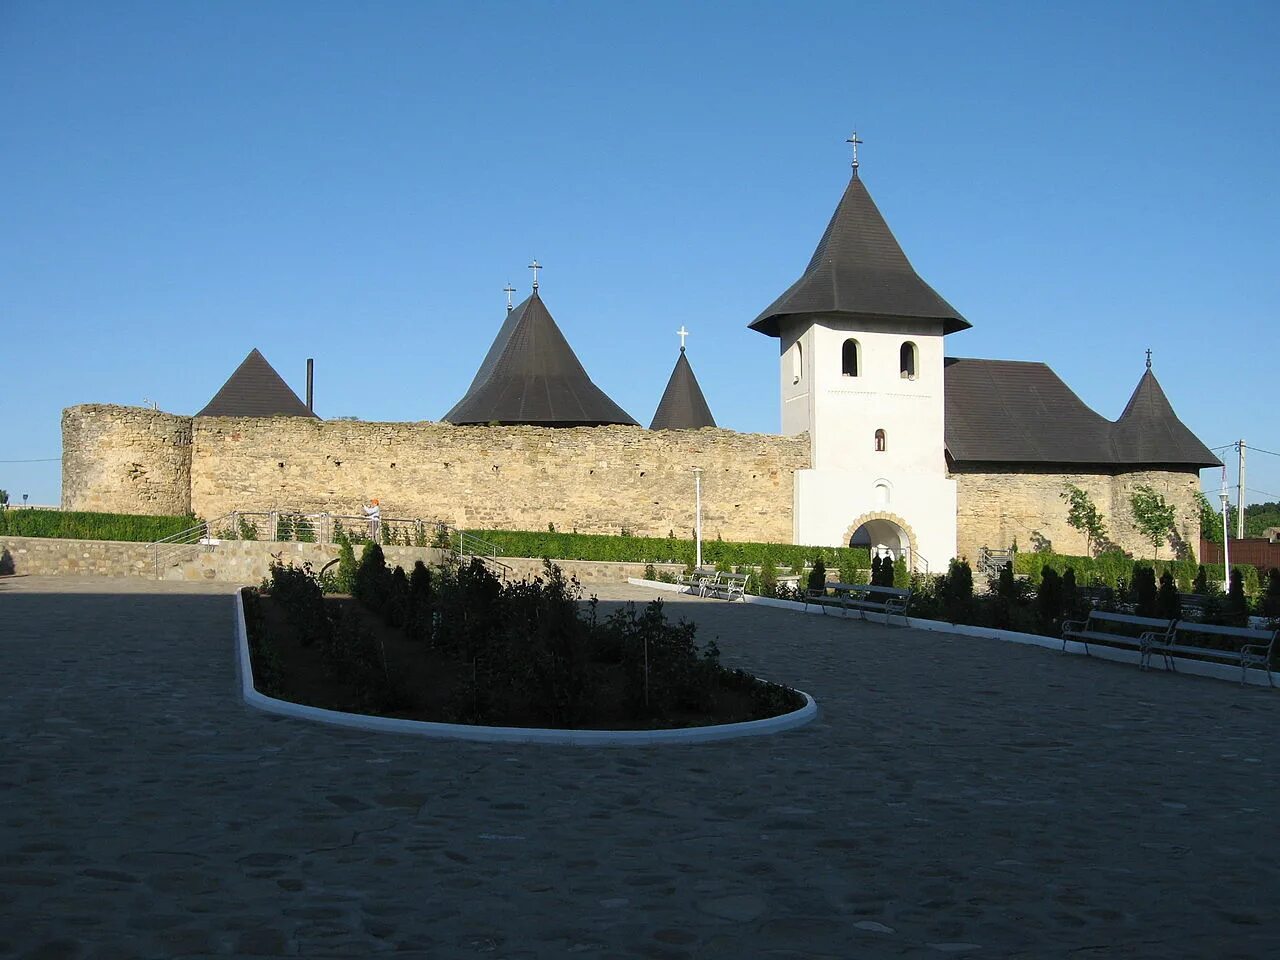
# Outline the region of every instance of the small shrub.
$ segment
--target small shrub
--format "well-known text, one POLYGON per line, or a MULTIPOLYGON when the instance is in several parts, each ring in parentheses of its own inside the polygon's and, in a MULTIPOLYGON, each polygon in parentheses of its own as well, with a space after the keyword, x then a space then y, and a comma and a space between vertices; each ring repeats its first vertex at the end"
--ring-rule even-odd
POLYGON ((1181 616, 1181 602, 1178 590, 1172 573, 1166 570, 1160 577, 1156 606, 1158 617, 1170 620, 1178 620, 1181 616))
POLYGON ((824 593, 825 595, 827 581, 825 564, 820 556, 816 560, 813 567, 808 574, 807 584, 809 591, 824 593))
POLYGON ((1135 606, 1135 615, 1143 617, 1158 617, 1157 587, 1154 569, 1144 564, 1135 564, 1131 584, 1132 595, 1135 606))
POLYGON ((1061 618, 1063 606, 1063 594, 1061 577, 1052 567, 1045 567, 1042 572, 1041 583, 1037 592, 1036 601, 1037 611, 1041 625, 1047 631, 1052 631, 1061 618))
POLYGON ((910 585, 910 576, 905 557, 900 555, 893 563, 890 573, 890 582, 886 585, 904 589, 910 585))
POLYGON ((656 569, 653 563, 646 563, 643 572, 643 579, 653 581, 657 579, 656 569))

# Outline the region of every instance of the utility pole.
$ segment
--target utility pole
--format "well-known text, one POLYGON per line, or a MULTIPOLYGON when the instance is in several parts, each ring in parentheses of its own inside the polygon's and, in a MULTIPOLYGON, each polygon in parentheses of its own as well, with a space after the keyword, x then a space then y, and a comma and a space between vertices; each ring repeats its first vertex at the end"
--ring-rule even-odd
POLYGON ((1245 535, 1245 506, 1246 484, 1245 470, 1246 466, 1246 444, 1242 438, 1238 443, 1238 479, 1237 502, 1238 509, 1237 520, 1237 539, 1243 539, 1245 535))

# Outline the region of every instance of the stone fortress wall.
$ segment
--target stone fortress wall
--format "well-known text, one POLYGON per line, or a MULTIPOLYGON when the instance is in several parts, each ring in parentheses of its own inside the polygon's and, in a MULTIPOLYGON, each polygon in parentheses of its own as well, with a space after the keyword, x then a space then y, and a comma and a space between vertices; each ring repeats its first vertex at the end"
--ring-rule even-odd
MULTIPOLYGON (((372 497, 380 498, 384 516, 437 519, 468 528, 546 530, 550 523, 562 531, 690 536, 694 523, 692 466, 703 467, 703 535, 709 539, 793 542, 793 472, 810 467, 809 438, 736 433, 728 430, 656 431, 618 426, 594 428, 460 427, 437 423, 377 423, 286 418, 190 418, 133 407, 87 405, 68 408, 63 415, 63 508, 146 514, 194 513, 209 520, 233 511, 295 510, 355 514, 372 497)), ((1048 538, 1060 553, 1084 554, 1084 537, 1067 526, 1063 486, 1070 481, 1087 491, 1105 517, 1112 540, 1136 556, 1151 556, 1151 547, 1131 525, 1128 498, 1136 484, 1148 483, 1176 507, 1184 539, 1198 547, 1197 472, 1061 473, 1044 469, 951 473, 958 485, 957 553, 975 561, 981 546, 1031 548, 1033 530, 1048 538)), ((910 505, 899 511, 910 522, 910 505)))
POLYGON ((791 542, 793 524, 793 473, 809 466, 809 438, 734 433, 727 430, 657 431, 621 426, 591 428, 463 427, 437 423, 378 423, 297 418, 189 418, 130 408, 91 405, 68 408, 63 415, 64 463, 63 508, 158 514, 192 511, 209 520, 233 511, 292 510, 356 514, 370 498, 379 498, 384 517, 438 519, 466 528, 546 530, 550 524, 563 531, 690 536, 694 525, 694 466, 702 467, 703 536, 712 539, 791 542))
MULTIPOLYGON (((1117 473, 1104 472, 1066 473, 1021 467, 1008 470, 990 467, 984 472, 958 472, 951 474, 957 482, 957 554, 975 561, 981 547, 1008 548, 1016 541, 1019 551, 1031 551, 1033 531, 1050 540, 1056 553, 1083 555, 1086 551, 1085 536, 1067 525, 1067 504, 1061 495, 1067 482, 1084 489, 1103 516, 1109 539, 1138 558, 1152 558, 1153 546, 1133 525, 1130 498, 1136 486, 1147 484, 1176 509, 1178 534, 1198 554, 1201 516, 1194 494, 1200 488, 1198 471, 1147 470, 1117 473)), ((1157 558, 1172 559, 1176 553, 1168 543, 1160 548, 1157 558)))
POLYGON ((67 408, 62 415, 62 509, 152 515, 181 515, 191 512, 192 419, 145 408, 92 404, 67 408))

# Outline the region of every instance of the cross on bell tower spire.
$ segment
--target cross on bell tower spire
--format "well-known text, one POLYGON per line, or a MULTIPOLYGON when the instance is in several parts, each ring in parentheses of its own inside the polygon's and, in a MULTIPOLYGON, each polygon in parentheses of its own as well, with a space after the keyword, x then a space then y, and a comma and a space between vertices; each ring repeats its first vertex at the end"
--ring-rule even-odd
POLYGON ((1152 350, 1148 348, 1146 351, 1146 369, 1149 370, 1152 368, 1152 350))
POLYGON ((503 289, 503 291, 506 295, 507 303, 507 312, 510 313, 513 309, 512 297, 516 289, 511 284, 509 280, 507 284, 503 289))
POLYGON ((680 339, 680 351, 685 353, 685 341, 689 333, 682 323, 681 328, 676 332, 680 339))
POLYGON ((542 264, 541 266, 535 258, 528 267, 533 271, 533 289, 536 293, 539 285, 538 278, 538 270, 542 269, 542 264))
POLYGON ((855 129, 845 143, 852 144, 852 155, 851 164, 853 171, 853 176, 857 176, 859 166, 858 153, 858 146, 863 142, 858 136, 855 129))

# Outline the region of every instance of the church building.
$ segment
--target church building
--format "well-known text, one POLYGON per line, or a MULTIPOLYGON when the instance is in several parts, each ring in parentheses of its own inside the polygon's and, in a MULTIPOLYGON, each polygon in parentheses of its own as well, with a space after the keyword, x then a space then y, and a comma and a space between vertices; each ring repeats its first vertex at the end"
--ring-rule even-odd
POLYGON ((1161 485, 1186 511, 1187 491, 1198 488, 1199 468, 1220 465, 1216 457, 1179 421, 1149 366, 1119 421, 1112 423, 1091 410, 1043 363, 947 358, 946 338, 972 325, 915 272, 859 176, 855 133, 852 177, 803 274, 748 326, 779 341, 782 433, 810 435, 812 463, 795 476, 795 542, 826 545, 866 545, 888 554, 908 556, 912 569, 936 570, 955 554, 975 555, 981 545, 1002 549, 1041 533, 1063 509, 1055 502, 1068 481, 1103 488, 1103 511, 1124 526, 1126 492, 1143 481, 1161 485), (1010 502, 1031 487, 1033 492, 1020 515, 1010 502))

